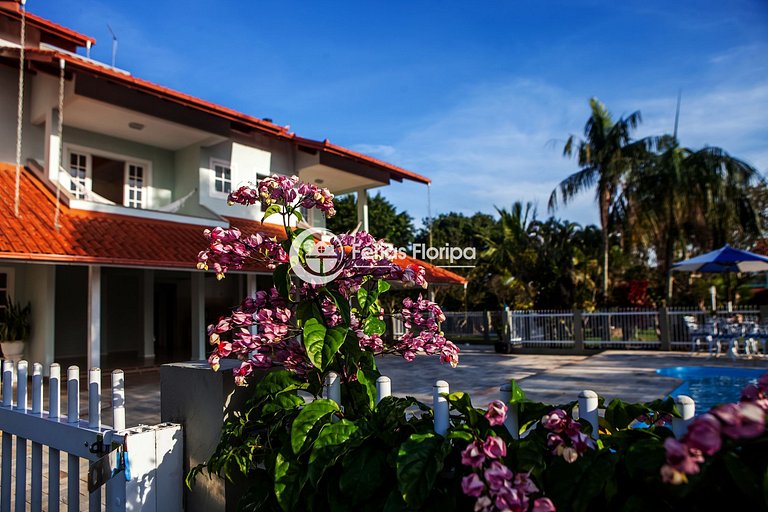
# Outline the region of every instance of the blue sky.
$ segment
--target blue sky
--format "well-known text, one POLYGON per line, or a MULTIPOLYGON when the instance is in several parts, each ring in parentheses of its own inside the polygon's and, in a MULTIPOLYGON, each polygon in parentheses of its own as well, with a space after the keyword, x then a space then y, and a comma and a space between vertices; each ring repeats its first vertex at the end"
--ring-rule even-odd
MULTIPOLYGON (((92 57, 109 63, 111 56, 110 24, 120 38, 116 64, 140 77, 282 124, 303 136, 332 141, 432 177, 431 212, 492 212, 494 206, 509 207, 514 200, 536 201, 540 215, 546 214, 546 201, 554 185, 578 168, 560 155, 568 134, 580 134, 588 113, 588 98, 598 96, 617 117, 640 109, 644 121, 637 136, 671 132, 677 92, 683 90, 679 138, 686 146, 718 145, 767 172, 768 164, 768 4, 765 0, 694 1, 540 1, 530 0, 471 2, 411 0, 365 1, 164 1, 27 0, 28 10, 97 38, 92 57)), ((397 183, 381 190, 398 208, 407 210, 418 222, 427 215, 427 190, 423 185, 397 183)), ((584 224, 598 221, 593 194, 587 193, 555 214, 584 224)))

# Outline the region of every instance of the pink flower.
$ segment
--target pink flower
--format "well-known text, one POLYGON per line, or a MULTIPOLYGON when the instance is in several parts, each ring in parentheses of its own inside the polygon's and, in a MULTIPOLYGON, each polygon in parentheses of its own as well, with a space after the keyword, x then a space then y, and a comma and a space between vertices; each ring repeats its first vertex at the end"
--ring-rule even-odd
POLYGON ((532 494, 538 492, 539 490, 538 488, 530 477, 529 473, 515 473, 513 485, 527 494, 532 494))
POLYGON ((757 437, 765 431, 765 412, 758 406, 749 402, 743 402, 738 404, 727 404, 719 406, 712 410, 712 414, 718 418, 723 423, 722 428, 723 434, 733 439, 757 437))
POLYGON ((476 502, 474 508, 474 512, 489 512, 493 510, 493 504, 491 500, 488 496, 481 496, 476 502))
POLYGON ((679 485, 687 482, 687 477, 685 473, 676 469, 670 465, 666 464, 661 467, 660 472, 663 483, 668 483, 674 485, 679 485))
POLYGON ((689 446, 699 450, 706 455, 712 455, 720 450, 722 443, 720 422, 712 415, 707 413, 700 416, 693 421, 689 426, 688 431, 685 437, 686 442, 689 446))
POLYGON ((520 490, 515 488, 506 488, 497 495, 495 502, 496 509, 500 511, 521 512, 525 512, 528 510, 529 502, 528 496, 520 490))
POLYGON ((486 440, 483 445, 483 451, 485 455, 489 458, 493 459, 497 459, 506 456, 507 452, 506 446, 504 442, 501 438, 494 436, 488 436, 486 440))
POLYGON ((687 474, 695 474, 699 472, 699 463, 703 462, 703 458, 698 450, 692 450, 685 444, 671 437, 665 440, 664 445, 666 452, 667 463, 673 468, 687 474))
POLYGON ((485 485, 479 475, 475 473, 471 473, 463 478, 461 483, 462 489, 465 495, 475 497, 480 497, 485 489, 485 485))
POLYGON ((488 469, 485 470, 484 475, 486 481, 490 489, 494 492, 499 492, 503 487, 508 487, 513 477, 513 474, 509 468, 497 461, 493 461, 488 469))
POLYGON ((545 415, 542 418, 541 422, 545 429, 557 432, 561 431, 566 427, 568 420, 568 416, 566 412, 561 409, 556 409, 545 415))
POLYGON ((477 441, 473 441, 462 451, 461 456, 462 464, 475 468, 478 468, 482 466, 486 458, 481 447, 477 441))
POLYGON ((485 416, 488 420, 491 426, 495 426, 503 424, 506 418, 508 408, 506 404, 499 400, 495 400, 490 402, 485 416))
POLYGON ((539 498, 534 501, 533 506, 531 512, 556 512, 556 508, 552 502, 549 498, 543 497, 544 498, 539 498))

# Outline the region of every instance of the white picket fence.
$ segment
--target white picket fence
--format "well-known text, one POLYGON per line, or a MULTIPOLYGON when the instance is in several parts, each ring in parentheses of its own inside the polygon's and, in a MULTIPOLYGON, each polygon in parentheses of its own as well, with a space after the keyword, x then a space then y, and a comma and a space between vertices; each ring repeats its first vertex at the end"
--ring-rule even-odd
MULTIPOLYGON (((450 386, 445 380, 437 380, 433 387, 433 401, 432 408, 435 434, 446 435, 450 424, 449 404, 445 396, 450 393, 450 386)), ((592 427, 592 438, 597 439, 599 434, 598 425, 599 412, 598 407, 598 394, 591 390, 584 390, 578 394, 578 411, 576 418, 589 422, 592 427)), ((685 395, 680 395, 674 399, 681 417, 672 419, 672 431, 678 439, 686 433, 689 423, 694 419, 696 407, 693 399, 685 395)), ((324 396, 340 405, 341 389, 341 382, 336 372, 330 372, 326 378, 324 396)), ((518 411, 516 407, 510 407, 504 424, 514 439, 518 439, 520 435, 518 411)), ((391 396, 391 378, 384 376, 377 378, 376 387, 377 392, 376 403, 380 402, 383 398, 391 396)), ((499 400, 508 405, 511 397, 511 384, 505 384, 499 387, 499 400)))
POLYGON ((31 386, 31 408, 28 401, 28 362, 20 361, 15 365, 7 360, 2 363, 2 405, 0 409, 0 430, 2 434, 2 463, 0 481, 0 512, 21 512, 27 510, 56 512, 65 507, 69 512, 90 511, 179 511, 183 509, 183 442, 181 425, 168 423, 152 426, 140 426, 126 429, 124 371, 116 370, 111 373, 112 427, 103 425, 101 414, 101 370, 96 368, 89 370, 88 389, 88 420, 80 419, 80 369, 76 366, 69 366, 66 377, 67 415, 61 412, 61 369, 58 363, 50 364, 48 382, 48 411, 43 409, 43 366, 37 363, 32 365, 31 386), (80 460, 87 460, 87 509, 81 502, 80 460), (66 472, 62 472, 60 465, 62 453, 66 454, 66 472), (66 483, 66 494, 62 495, 62 483, 66 483), (47 479, 47 489, 43 488, 43 481, 47 479), (17 397, 14 402, 14 383, 17 397), (31 455, 27 450, 31 442, 31 455), (44 450, 48 456, 43 460, 44 450))

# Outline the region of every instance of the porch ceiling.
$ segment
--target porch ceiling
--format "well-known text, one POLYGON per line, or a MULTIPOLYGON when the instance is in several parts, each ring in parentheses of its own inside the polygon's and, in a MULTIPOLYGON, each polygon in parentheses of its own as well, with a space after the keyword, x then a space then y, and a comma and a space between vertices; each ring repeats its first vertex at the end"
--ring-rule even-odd
POLYGON ((64 108, 64 115, 65 125, 169 150, 175 151, 194 144, 213 144, 227 139, 214 134, 106 103, 81 96, 74 95, 64 108), (144 127, 140 129, 130 128, 133 122, 144 127))
POLYGON ((301 180, 307 182, 316 184, 329 189, 334 195, 339 195, 351 192, 361 188, 373 188, 388 185, 389 180, 380 180, 348 172, 321 164, 316 164, 300 169, 298 174, 301 180))

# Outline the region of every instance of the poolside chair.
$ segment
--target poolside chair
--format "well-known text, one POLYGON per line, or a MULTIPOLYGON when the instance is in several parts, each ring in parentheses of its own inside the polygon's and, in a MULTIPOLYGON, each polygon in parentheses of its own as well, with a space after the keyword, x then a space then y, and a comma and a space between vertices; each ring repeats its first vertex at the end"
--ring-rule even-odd
MULTIPOLYGON (((714 347, 713 345, 714 341, 712 329, 707 329, 707 326, 700 326, 694 316, 684 316, 683 318, 689 333, 691 340, 691 352, 697 352, 703 345, 706 341, 708 351, 711 353, 714 347)), ((718 343, 717 350, 718 356, 720 351, 720 347, 718 343)))

